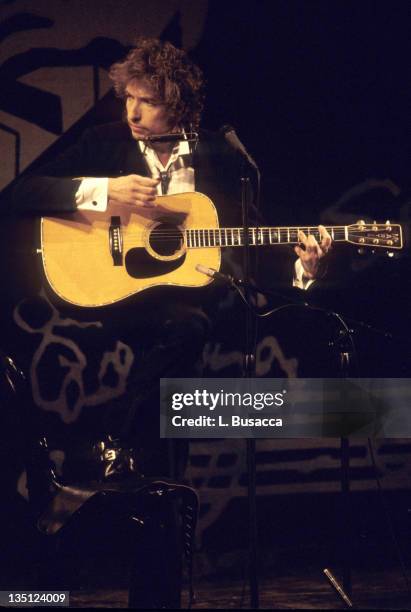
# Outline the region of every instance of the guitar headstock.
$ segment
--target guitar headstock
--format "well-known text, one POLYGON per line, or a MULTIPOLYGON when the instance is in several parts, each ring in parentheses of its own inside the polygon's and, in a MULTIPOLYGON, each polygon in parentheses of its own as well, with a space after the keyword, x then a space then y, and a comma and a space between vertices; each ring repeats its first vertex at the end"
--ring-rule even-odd
POLYGON ((371 224, 367 224, 362 219, 358 222, 347 227, 347 241, 361 247, 384 248, 388 250, 398 250, 403 248, 403 241, 401 224, 391 224, 389 220, 382 224, 375 222, 371 224))

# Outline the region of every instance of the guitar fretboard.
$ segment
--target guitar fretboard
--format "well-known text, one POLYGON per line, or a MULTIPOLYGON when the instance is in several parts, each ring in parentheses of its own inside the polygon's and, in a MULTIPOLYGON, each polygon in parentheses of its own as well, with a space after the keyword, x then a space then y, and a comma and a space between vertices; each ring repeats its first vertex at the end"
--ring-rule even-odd
MULTIPOLYGON (((185 239, 187 247, 191 248, 212 247, 232 247, 244 245, 244 232, 243 228, 221 228, 217 229, 185 229, 185 239)), ((303 231, 307 235, 313 235, 319 241, 321 238, 317 227, 255 227, 249 228, 248 239, 249 245, 253 246, 257 246, 281 244, 296 244, 300 242, 298 236, 299 230, 303 231)), ((344 226, 326 228, 334 241, 345 241, 347 237, 347 228, 344 226)))

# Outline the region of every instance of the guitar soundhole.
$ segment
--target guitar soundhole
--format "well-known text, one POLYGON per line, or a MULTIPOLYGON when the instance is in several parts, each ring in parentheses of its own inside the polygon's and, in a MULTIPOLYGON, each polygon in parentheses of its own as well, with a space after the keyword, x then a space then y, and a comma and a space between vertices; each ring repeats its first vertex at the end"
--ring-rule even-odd
POLYGON ((170 256, 179 251, 183 245, 183 234, 176 226, 170 223, 163 222, 158 225, 151 231, 149 239, 150 245, 154 252, 161 256, 170 256))

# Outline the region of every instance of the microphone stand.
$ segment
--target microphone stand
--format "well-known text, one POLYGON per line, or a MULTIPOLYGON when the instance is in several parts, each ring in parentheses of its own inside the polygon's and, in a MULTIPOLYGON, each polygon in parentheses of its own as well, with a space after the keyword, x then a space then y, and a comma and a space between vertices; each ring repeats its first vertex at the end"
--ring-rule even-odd
MULTIPOLYGON (((341 463, 341 505, 342 541, 342 557, 341 562, 342 568, 343 588, 350 601, 352 594, 351 559, 352 551, 351 538, 352 536, 350 490, 350 442, 349 435, 342 435, 340 439, 341 463)), ((340 330, 339 346, 340 364, 341 369, 340 376, 343 378, 348 378, 352 369, 353 349, 351 333, 344 321, 345 330, 340 330)), ((338 318, 342 321, 341 317, 338 318)))
MULTIPOLYGON (((250 200, 250 182, 249 169, 253 168, 257 176, 258 186, 260 182, 260 174, 257 165, 237 136, 233 127, 229 125, 224 125, 221 130, 230 146, 242 155, 241 198, 243 233, 244 238, 243 255, 243 270, 244 296, 246 303, 250 304, 251 293, 250 274, 249 210, 250 200)), ((248 479, 249 536, 249 557, 250 603, 252 608, 259 609, 259 602, 257 544, 256 482, 256 471, 255 454, 256 444, 255 439, 247 439, 246 451, 247 457, 248 479)), ((254 341, 256 329, 256 317, 250 308, 246 308, 245 335, 245 343, 243 365, 243 378, 255 378, 255 354, 254 341)))
MULTIPOLYGON (((247 305, 251 304, 252 289, 250 280, 251 274, 249 230, 250 184, 249 168, 253 168, 257 175, 258 185, 260 181, 260 174, 256 163, 239 140, 232 125, 222 126, 221 130, 230 146, 242 155, 241 198, 242 221, 244 241, 243 252, 243 278, 242 285, 244 289, 244 298, 247 305)), ((249 534, 249 569, 250 603, 251 608, 259 609, 258 567, 257 548, 258 541, 257 532, 256 489, 256 463, 255 459, 256 445, 256 440, 247 438, 246 445, 248 484, 249 534)), ((256 315, 251 307, 247 307, 245 314, 245 341, 242 376, 249 379, 254 378, 256 361, 255 350, 256 315)), ((235 279, 227 277, 229 284, 236 286, 235 279)), ((199 271, 206 273, 205 269, 199 269, 199 271)))
MULTIPOLYGON (((256 442, 254 438, 247 438, 246 445, 248 484, 249 535, 249 569, 250 603, 251 608, 259 609, 259 601, 258 564, 257 549, 258 542, 256 498, 256 463, 255 459, 256 449, 256 442)), ((241 179, 241 198, 243 233, 244 237, 243 260, 244 295, 246 302, 250 303, 251 296, 250 273, 251 264, 250 259, 249 228, 249 212, 250 178, 246 170, 246 163, 244 159, 243 164, 243 175, 241 179)), ((243 362, 243 378, 254 378, 256 362, 254 341, 256 328, 256 317, 250 308, 246 308, 245 333, 245 346, 243 362)))

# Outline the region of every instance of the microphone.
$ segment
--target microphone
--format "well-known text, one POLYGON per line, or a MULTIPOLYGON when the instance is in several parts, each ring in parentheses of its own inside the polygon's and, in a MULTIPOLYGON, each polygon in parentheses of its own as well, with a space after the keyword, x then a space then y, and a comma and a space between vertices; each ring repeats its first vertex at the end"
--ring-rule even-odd
POLYGON ((198 132, 176 132, 174 133, 168 133, 157 135, 148 136, 141 139, 144 142, 149 144, 156 143, 170 143, 182 141, 194 142, 198 141, 198 132))
POLYGON ((197 271, 208 276, 213 279, 221 281, 227 284, 231 285, 235 284, 235 280, 232 276, 221 273, 214 269, 204 266, 201 264, 197 264, 195 268, 197 271))
POLYGON ((220 131, 224 136, 226 140, 231 146, 234 149, 238 151, 247 159, 251 166, 255 168, 258 172, 258 168, 256 163, 252 157, 248 152, 243 144, 238 137, 234 128, 234 127, 228 124, 224 124, 220 129, 220 131))

